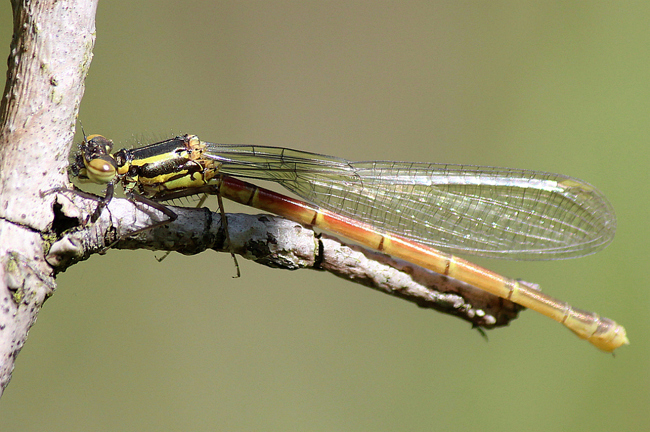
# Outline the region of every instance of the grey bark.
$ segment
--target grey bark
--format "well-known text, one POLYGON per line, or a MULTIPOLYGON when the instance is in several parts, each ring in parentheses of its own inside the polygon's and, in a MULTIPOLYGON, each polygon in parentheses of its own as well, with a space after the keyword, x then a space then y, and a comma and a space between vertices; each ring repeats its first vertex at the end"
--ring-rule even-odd
POLYGON ((66 168, 78 110, 84 89, 84 82, 90 63, 95 37, 95 13, 97 2, 92 0, 46 1, 23 1, 13 0, 14 28, 5 89, 0 111, 0 395, 9 382, 16 357, 25 342, 28 330, 33 324, 44 301, 54 290, 54 272, 44 259, 44 252, 49 246, 48 236, 54 217, 52 206, 54 196, 41 197, 42 190, 53 185, 63 186, 67 184, 66 168))

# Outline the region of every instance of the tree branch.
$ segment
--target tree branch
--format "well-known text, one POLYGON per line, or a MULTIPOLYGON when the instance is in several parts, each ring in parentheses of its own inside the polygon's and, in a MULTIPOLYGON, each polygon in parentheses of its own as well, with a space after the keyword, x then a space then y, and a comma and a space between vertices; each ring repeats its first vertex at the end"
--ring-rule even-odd
POLYGON ((55 286, 51 267, 44 261, 44 252, 49 246, 47 236, 53 220, 52 203, 54 196, 41 197, 41 190, 68 183, 66 171, 78 108, 83 94, 85 77, 89 67, 94 43, 96 1, 69 0, 65 1, 24 1, 13 0, 14 28, 5 89, 0 110, 0 302, 0 396, 10 379, 15 360, 44 301, 53 291, 55 286))
POLYGON ((133 237, 126 238, 129 234, 165 220, 165 216, 156 210, 140 203, 114 198, 94 224, 83 227, 85 218, 79 219, 79 215, 92 213, 98 203, 80 197, 75 194, 68 193, 60 197, 60 221, 77 221, 81 225, 52 246, 48 261, 61 270, 111 245, 119 249, 173 250, 190 256, 210 249, 220 252, 234 252, 245 258, 270 267, 290 270, 307 269, 326 271, 340 277, 406 300, 425 308, 430 308, 459 317, 479 327, 490 328, 506 325, 517 316, 522 307, 461 282, 414 265, 361 247, 348 245, 333 237, 317 234, 313 230, 283 218, 266 214, 256 215, 228 214, 228 230, 232 246, 228 245, 220 214, 204 209, 171 207, 179 218, 174 222, 141 232, 133 237))

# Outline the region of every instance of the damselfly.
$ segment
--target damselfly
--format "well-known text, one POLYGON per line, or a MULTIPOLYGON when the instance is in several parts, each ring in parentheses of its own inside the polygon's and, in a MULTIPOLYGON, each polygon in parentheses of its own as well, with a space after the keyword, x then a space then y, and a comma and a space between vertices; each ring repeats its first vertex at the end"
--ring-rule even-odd
POLYGON ((459 253, 490 257, 527 260, 546 260, 579 257, 593 253, 609 244, 614 236, 616 222, 613 209, 603 194, 589 184, 568 176, 536 171, 478 166, 378 161, 353 162, 340 158, 277 147, 205 143, 194 135, 185 135, 139 148, 123 149, 111 154, 111 142, 102 136, 94 135, 83 141, 72 165, 72 175, 107 185, 111 195, 114 182, 119 182, 129 191, 157 201, 201 193, 211 193, 343 236, 365 246, 459 280, 543 314, 559 322, 600 349, 609 352, 628 342, 624 328, 611 320, 573 307, 513 279, 502 276, 453 255, 459 253), (307 202, 288 197, 239 180, 231 176, 277 182, 307 202))

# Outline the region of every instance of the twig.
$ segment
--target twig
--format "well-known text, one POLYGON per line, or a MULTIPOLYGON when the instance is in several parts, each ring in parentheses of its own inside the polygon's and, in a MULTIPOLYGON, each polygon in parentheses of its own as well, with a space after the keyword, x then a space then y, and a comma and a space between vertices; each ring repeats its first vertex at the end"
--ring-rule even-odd
MULTIPOLYGON (((333 237, 319 234, 294 222, 270 215, 227 214, 231 245, 228 245, 221 221, 221 214, 204 209, 172 208, 178 217, 176 221, 127 238, 129 233, 159 222, 164 216, 155 210, 124 199, 114 199, 95 224, 75 231, 53 245, 48 260, 62 270, 77 261, 81 260, 113 243, 116 249, 174 250, 189 256, 210 249, 221 252, 233 251, 245 258, 270 267, 290 270, 305 269, 327 271, 340 277, 404 299, 425 308, 430 308, 457 316, 479 327, 488 328, 507 325, 522 308, 515 304, 463 283, 400 260, 356 246, 348 245, 333 237)), ((80 205, 87 205, 78 197, 61 197, 62 215, 80 205)))

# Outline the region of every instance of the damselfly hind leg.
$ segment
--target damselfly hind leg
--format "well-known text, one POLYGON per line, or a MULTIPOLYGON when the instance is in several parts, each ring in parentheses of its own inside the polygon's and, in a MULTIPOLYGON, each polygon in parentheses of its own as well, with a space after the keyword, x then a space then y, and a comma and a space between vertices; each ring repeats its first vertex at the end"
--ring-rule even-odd
MULTIPOLYGON (((202 195, 197 204, 196 208, 202 207, 209 195, 216 195, 220 212, 222 224, 229 250, 235 266, 236 274, 232 278, 237 278, 241 277, 241 270, 233 248, 233 244, 230 237, 230 232, 228 226, 228 222, 221 194, 219 192, 218 184, 210 185, 207 184, 201 187, 178 189, 173 191, 163 192, 154 197, 157 201, 164 201, 196 195, 202 195)), ((160 262, 166 258, 172 251, 168 251, 160 258, 155 258, 160 262)))

